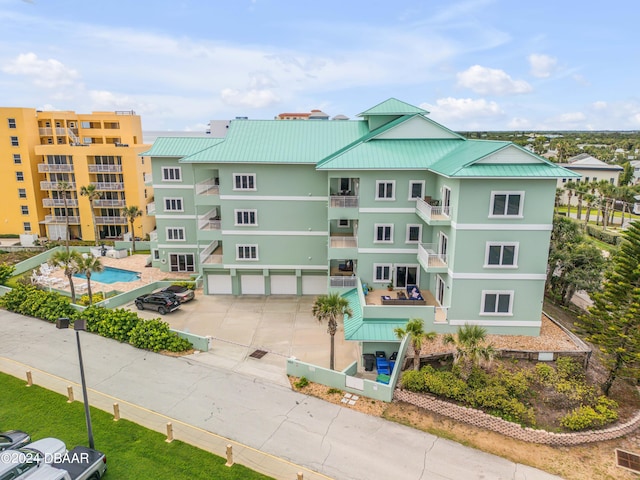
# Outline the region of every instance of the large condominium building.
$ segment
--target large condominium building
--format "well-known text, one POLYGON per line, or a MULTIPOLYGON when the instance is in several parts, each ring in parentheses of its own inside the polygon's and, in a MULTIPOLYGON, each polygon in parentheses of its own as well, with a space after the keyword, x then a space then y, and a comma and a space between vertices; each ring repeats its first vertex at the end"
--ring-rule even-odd
POLYGON ((509 142, 468 140, 428 118, 428 112, 392 98, 360 114, 362 120, 288 122, 273 120, 232 120, 225 138, 159 138, 145 155, 151 157, 157 228, 152 238, 154 265, 166 270, 200 273, 208 294, 320 294, 336 288, 348 298, 354 314, 345 323, 346 339, 371 342, 397 341, 392 329, 415 317, 423 318, 427 329, 450 331, 465 323, 481 325, 493 333, 539 335, 546 267, 557 179, 577 176, 509 142))
MULTIPOLYGON (((141 118, 132 111, 79 114, 69 111, 39 111, 29 108, 0 108, 0 157, 4 166, 0 187, 4 193, 4 205, 0 227, 0 233, 7 234, 29 233, 54 239, 64 239, 68 220, 71 238, 95 240, 95 224, 100 239, 122 238, 129 228, 121 213, 123 207, 136 205, 143 211, 153 194, 149 186, 145 188, 143 176, 150 173, 150 164, 138 155, 150 146, 142 144, 141 118), (80 195, 81 188, 95 185, 96 197, 90 202, 89 197, 80 195)), ((141 237, 154 228, 155 220, 151 217, 143 217, 135 222, 136 236, 141 237)))

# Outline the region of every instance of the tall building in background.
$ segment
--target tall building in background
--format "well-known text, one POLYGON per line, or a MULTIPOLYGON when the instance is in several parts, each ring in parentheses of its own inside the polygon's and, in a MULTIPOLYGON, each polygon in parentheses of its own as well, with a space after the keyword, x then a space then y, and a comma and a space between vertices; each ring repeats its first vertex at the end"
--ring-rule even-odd
MULTIPOLYGON (((29 108, 0 108, 0 157, 5 174, 0 179, 0 187, 4 193, 4 206, 0 220, 0 234, 34 234, 56 240, 65 238, 66 225, 68 221, 71 238, 95 241, 96 229, 100 239, 120 239, 130 234, 127 219, 121 215, 123 207, 137 206, 145 213, 147 204, 153 200, 152 188, 144 186, 144 174, 151 174, 150 162, 137 155, 150 147, 142 143, 141 118, 132 111, 100 112, 80 114, 70 111, 39 111, 29 108), (82 187, 95 186, 96 197, 91 203, 89 197, 81 195, 82 187)), ((143 237, 155 227, 155 218, 144 215, 135 222, 135 237, 143 237)))

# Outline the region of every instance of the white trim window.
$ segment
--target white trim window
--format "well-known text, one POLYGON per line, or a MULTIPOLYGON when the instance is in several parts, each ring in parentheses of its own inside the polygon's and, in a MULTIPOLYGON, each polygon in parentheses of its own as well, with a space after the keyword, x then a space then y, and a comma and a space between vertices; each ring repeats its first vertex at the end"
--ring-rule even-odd
POLYGON ((20 206, 21 210, 21 214, 24 215, 29 215, 29 207, 26 205, 22 205, 20 206))
POLYGON ((507 316, 513 315, 512 314, 514 291, 484 291, 483 289, 482 294, 481 308, 480 315, 507 316))
POLYGON ((258 245, 236 245, 236 260, 240 261, 253 260, 258 260, 258 245))
POLYGON ((167 241, 186 241, 185 232, 185 227, 166 227, 166 237, 167 241))
POLYGON ((409 195, 408 200, 415 200, 423 197, 425 185, 425 180, 409 180, 409 195))
POLYGON ((392 269, 392 264, 373 264, 374 278, 374 282, 383 283, 388 283, 391 281, 392 269))
POLYGON ((158 249, 153 249, 152 251, 154 261, 155 260, 160 260, 160 251, 158 249))
POLYGON ((21 164, 22 162, 21 158, 21 154, 13 154, 13 160, 14 164, 21 164))
POLYGON ((351 221, 348 219, 338 219, 337 223, 337 227, 340 228, 350 228, 351 226, 351 221))
POLYGON ((495 191, 491 193, 491 205, 489 217, 505 217, 522 218, 523 205, 524 201, 524 191, 495 191))
POLYGON ((188 254, 182 254, 177 253, 173 254, 169 254, 170 266, 170 271, 175 272, 195 272, 195 258, 194 254, 186 253, 188 254))
POLYGON ((16 122, 15 118, 8 118, 8 128, 11 129, 16 129, 16 122))
POLYGON ((509 242, 501 243, 493 242, 486 242, 485 261, 484 268, 517 268, 517 264, 519 244, 518 242, 509 242))
POLYGON ((235 222, 235 226, 257 226, 257 210, 254 209, 250 210, 234 210, 235 222))
POLYGON ((17 136, 10 136, 11 146, 18 147, 19 145, 19 141, 17 136))
POLYGON ((162 180, 166 182, 178 182, 182 181, 181 171, 181 167, 162 167, 162 180))
POLYGON ((183 206, 183 197, 166 197, 164 200, 165 212, 173 211, 177 211, 181 212, 184 211, 183 206))
POLYGON ((18 194, 19 198, 27 198, 27 194, 26 189, 22 188, 19 188, 18 190, 18 194))
POLYGON ((408 224, 406 230, 406 238, 405 243, 410 244, 417 244, 421 242, 422 238, 422 225, 418 224, 408 224))
POLYGON ((16 174, 16 181, 20 182, 24 181, 24 173, 21 171, 17 171, 16 174))
POLYGON ((395 180, 377 180, 376 183, 376 200, 389 201, 395 201, 395 180))
POLYGON ((248 191, 257 191, 256 182, 256 174, 252 173, 234 173, 233 176, 234 179, 233 190, 248 191))
POLYGON ((393 234, 394 224, 375 224, 375 230, 374 243, 393 243, 393 234))
POLYGON ((23 228, 25 233, 27 233, 31 232, 31 222, 23 222, 23 228))

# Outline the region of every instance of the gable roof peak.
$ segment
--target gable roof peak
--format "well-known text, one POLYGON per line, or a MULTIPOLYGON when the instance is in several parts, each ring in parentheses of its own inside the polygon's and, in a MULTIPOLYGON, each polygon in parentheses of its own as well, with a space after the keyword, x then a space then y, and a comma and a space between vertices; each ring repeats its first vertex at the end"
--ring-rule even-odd
POLYGON ((362 117, 367 116, 398 116, 419 114, 424 115, 428 114, 430 112, 392 97, 357 115, 362 117))

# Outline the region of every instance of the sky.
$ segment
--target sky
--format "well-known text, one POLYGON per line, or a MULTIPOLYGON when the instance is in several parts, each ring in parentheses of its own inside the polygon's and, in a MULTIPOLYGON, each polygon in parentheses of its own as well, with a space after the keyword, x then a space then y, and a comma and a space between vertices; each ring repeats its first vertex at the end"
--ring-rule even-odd
POLYGON ((638 34, 640 3, 636 0, 583 1, 571 0, 368 0, 315 1, 287 0, 157 0, 151 1, 0 0, 0 106, 30 107, 45 110, 73 110, 80 114, 95 111, 133 110, 142 117, 143 130, 204 131, 209 121, 245 116, 254 119, 270 119, 283 112, 306 112, 317 108, 332 116, 342 114, 351 118, 391 97, 429 110, 429 117, 453 130, 640 130, 640 38, 638 34))

